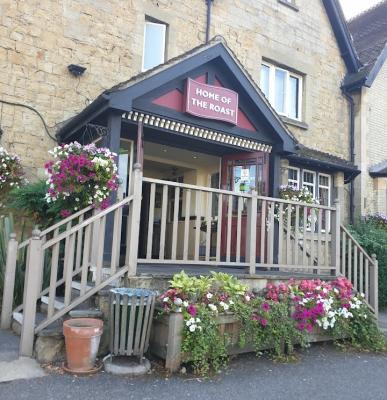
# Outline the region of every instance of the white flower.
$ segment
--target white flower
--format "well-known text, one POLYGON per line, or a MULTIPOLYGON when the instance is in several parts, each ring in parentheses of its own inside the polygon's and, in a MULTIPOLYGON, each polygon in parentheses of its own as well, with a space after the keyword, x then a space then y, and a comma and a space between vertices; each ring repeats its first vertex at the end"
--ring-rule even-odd
POLYGON ((177 307, 179 308, 176 308, 175 312, 180 313, 182 312, 182 308, 181 307, 177 307))
POLYGON ((248 303, 249 302, 251 298, 250 297, 249 295, 245 295, 245 299, 248 303))
POLYGON ((209 304, 208 306, 211 310, 216 312, 217 311, 217 307, 213 304, 209 304))
POLYGON ((191 332, 195 332, 195 331, 197 327, 197 326, 193 324, 189 326, 189 331, 191 332))
POLYGON ((214 296, 213 295, 212 293, 207 293, 206 297, 208 298, 206 299, 210 299, 214 296))
POLYGON ((200 318, 196 318, 196 323, 200 323, 201 322, 200 318))
POLYGON ((223 307, 224 310, 228 310, 229 309, 229 305, 225 303, 222 301, 218 304, 222 307, 223 307))
POLYGON ((363 293, 362 293, 359 295, 363 298, 365 298, 365 294, 363 293))
POLYGON ((183 302, 181 298, 175 298, 174 303, 175 305, 180 306, 184 303, 183 302))
POLYGON ((163 302, 168 302, 169 301, 169 297, 164 297, 163 302))
POLYGON ((189 306, 189 302, 188 301, 184 301, 183 304, 184 307, 188 307, 189 306))
POLYGON ((229 304, 232 305, 234 304, 233 300, 229 300, 229 304))

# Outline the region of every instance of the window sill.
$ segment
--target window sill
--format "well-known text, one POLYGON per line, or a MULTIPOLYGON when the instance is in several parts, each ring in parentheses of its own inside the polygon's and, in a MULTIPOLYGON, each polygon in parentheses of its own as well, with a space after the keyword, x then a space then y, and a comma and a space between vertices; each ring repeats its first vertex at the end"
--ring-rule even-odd
POLYGON ((289 3, 288 1, 284 0, 278 0, 278 2, 292 9, 297 12, 299 11, 299 7, 294 3, 289 3))
POLYGON ((286 124, 295 126, 304 130, 308 130, 309 127, 307 123, 293 119, 289 118, 285 116, 280 116, 281 120, 286 124))

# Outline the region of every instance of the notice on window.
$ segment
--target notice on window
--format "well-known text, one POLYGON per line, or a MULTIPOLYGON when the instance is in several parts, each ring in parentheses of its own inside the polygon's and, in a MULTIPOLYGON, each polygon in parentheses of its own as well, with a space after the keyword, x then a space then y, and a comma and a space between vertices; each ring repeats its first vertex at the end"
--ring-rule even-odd
POLYGON ((249 181, 250 177, 250 172, 249 174, 250 170, 248 169, 242 169, 241 172, 241 180, 245 181, 249 181))

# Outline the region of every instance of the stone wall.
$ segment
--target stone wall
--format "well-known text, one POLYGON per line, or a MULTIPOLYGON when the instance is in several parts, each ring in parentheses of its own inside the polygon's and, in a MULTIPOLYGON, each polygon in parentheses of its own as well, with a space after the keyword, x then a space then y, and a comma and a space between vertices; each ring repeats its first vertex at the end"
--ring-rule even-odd
POLYGON ((387 62, 385 62, 370 88, 362 88, 361 93, 356 96, 357 109, 356 116, 355 161, 362 173, 355 179, 355 199, 356 213, 358 216, 378 212, 387 213, 387 178, 372 178, 369 174, 369 168, 387 159, 386 109, 387 99, 387 62))
MULTIPOLYGON (((57 125, 77 113, 103 90, 141 71, 144 24, 145 15, 153 17, 168 24, 168 58, 174 57, 204 42, 206 18, 206 4, 204 0, 108 0, 47 0, 43 1, 3 0, 0 4, 0 94, 2 99, 30 105, 42 113, 53 135, 57 125), (68 73, 67 66, 72 63, 88 67, 82 78, 75 78, 68 73)), ((288 125, 298 139, 308 146, 340 156, 348 158, 348 106, 340 91, 340 83, 346 71, 333 32, 321 1, 317 0, 297 0, 298 12, 274 0, 214 0, 212 12, 211 36, 222 35, 250 74, 258 82, 262 57, 292 68, 304 75, 304 120, 308 129, 288 125)), ((20 155, 30 175, 35 175, 47 157, 47 150, 53 145, 36 114, 25 108, 4 105, 0 107, 1 125, 4 130, 2 144, 20 155)))

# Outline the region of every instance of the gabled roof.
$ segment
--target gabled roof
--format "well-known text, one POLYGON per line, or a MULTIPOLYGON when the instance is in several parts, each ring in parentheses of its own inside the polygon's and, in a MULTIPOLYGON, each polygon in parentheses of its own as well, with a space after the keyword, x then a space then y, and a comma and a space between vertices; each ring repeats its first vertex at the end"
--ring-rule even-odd
POLYGON ((374 166, 372 166, 369 170, 369 172, 372 177, 387 177, 387 160, 384 161, 374 166))
POLYGON ((207 43, 199 46, 150 70, 141 73, 105 91, 87 107, 61 127, 57 133, 58 140, 64 140, 81 128, 82 124, 89 122, 99 114, 110 108, 122 112, 127 112, 131 111, 133 100, 146 94, 158 87, 203 65, 214 60, 222 61, 224 68, 228 69, 238 82, 244 93, 249 98, 265 120, 282 141, 282 149, 286 152, 293 152, 296 140, 265 97, 257 85, 227 45, 224 39, 218 36, 207 43))
POLYGON ((387 0, 384 0, 377 4, 373 7, 360 14, 348 22, 348 26, 353 38, 353 42, 361 62, 363 65, 356 74, 350 74, 345 78, 343 86, 349 89, 355 89, 364 86, 370 87, 387 57, 387 0))
POLYGON ((359 68, 361 67, 361 63, 357 54, 354 46, 352 40, 342 9, 338 0, 323 0, 324 5, 333 30, 341 52, 341 55, 347 67, 348 73, 354 73, 358 72, 359 68))

